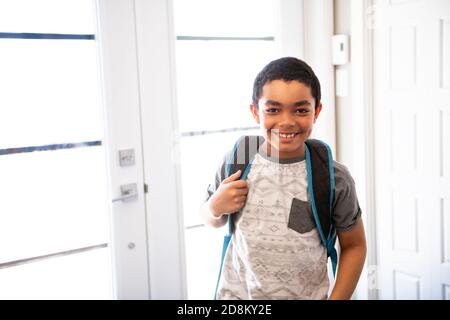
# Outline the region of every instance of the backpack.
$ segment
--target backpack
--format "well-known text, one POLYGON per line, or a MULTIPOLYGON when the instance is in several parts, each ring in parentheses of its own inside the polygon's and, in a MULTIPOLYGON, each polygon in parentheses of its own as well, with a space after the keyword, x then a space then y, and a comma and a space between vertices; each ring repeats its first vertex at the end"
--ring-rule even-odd
MULTIPOLYGON (((308 187, 308 193, 316 227, 320 236, 321 242, 325 247, 327 251, 327 256, 331 259, 333 274, 335 276, 337 264, 337 253, 334 246, 336 239, 336 231, 332 223, 332 219, 334 195, 334 165, 330 147, 325 143, 319 140, 313 139, 309 139, 305 141, 305 154, 307 171, 308 187)), ((240 169, 241 173, 240 179, 246 179, 255 155, 264 141, 263 136, 242 136, 235 144, 230 156, 225 165, 225 179, 240 169)), ((218 287, 220 278, 225 257, 234 229, 234 214, 228 214, 228 232, 225 236, 222 251, 219 275, 216 287, 216 294, 218 287)))

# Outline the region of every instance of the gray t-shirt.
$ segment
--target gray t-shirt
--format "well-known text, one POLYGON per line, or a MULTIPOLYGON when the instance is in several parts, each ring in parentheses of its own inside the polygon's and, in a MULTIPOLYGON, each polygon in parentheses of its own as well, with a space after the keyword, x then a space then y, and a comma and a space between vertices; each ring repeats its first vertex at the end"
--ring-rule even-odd
MULTIPOLYGON (((225 257, 217 293, 217 299, 326 299, 329 285, 327 273, 327 257, 325 248, 321 243, 311 210, 307 188, 306 160, 300 158, 284 160, 272 159, 261 151, 255 157, 247 178, 249 190, 246 203, 235 218, 236 227, 225 257)), ((346 167, 335 161, 335 196, 332 220, 337 231, 349 230, 354 226, 360 214, 360 210, 353 180, 346 167)), ((215 181, 208 186, 207 199, 213 194, 224 178, 225 160, 216 174, 215 181)))

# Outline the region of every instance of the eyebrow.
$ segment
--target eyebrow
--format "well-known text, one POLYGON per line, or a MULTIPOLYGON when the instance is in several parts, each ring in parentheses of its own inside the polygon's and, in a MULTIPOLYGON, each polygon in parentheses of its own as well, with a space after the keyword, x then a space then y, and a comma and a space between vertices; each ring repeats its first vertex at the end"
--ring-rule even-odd
MULTIPOLYGON (((307 106, 311 105, 311 103, 307 100, 301 100, 296 102, 292 105, 296 107, 307 106)), ((284 105, 279 102, 274 100, 267 100, 265 104, 265 105, 276 106, 280 107, 284 105)))

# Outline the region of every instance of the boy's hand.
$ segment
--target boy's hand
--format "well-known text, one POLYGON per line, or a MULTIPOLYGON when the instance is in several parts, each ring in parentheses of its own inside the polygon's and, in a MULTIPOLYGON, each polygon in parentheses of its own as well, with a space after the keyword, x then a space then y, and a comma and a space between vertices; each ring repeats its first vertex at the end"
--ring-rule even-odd
POLYGON ((241 175, 241 170, 239 170, 227 178, 223 180, 216 192, 213 194, 209 200, 209 208, 214 216, 218 218, 222 215, 226 213, 234 213, 238 211, 244 207, 246 200, 248 191, 247 184, 246 180, 238 180, 241 175))

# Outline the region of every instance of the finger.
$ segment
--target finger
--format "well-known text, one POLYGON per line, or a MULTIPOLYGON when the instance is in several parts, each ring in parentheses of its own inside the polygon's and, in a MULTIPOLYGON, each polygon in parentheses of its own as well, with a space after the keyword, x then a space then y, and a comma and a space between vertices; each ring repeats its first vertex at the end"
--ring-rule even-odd
POLYGON ((244 195, 240 195, 242 196, 237 196, 232 200, 237 204, 238 204, 246 200, 246 196, 244 195))
POLYGON ((245 203, 247 198, 246 196, 241 196, 239 199, 239 201, 245 203))
POLYGON ((240 177, 241 174, 241 170, 238 170, 227 178, 223 180, 223 183, 229 183, 236 180, 240 177))
POLYGON ((236 188, 247 188, 247 181, 245 180, 236 180, 238 181, 233 181, 229 183, 231 187, 236 188))
POLYGON ((236 204, 233 206, 232 213, 236 213, 240 211, 244 206, 244 203, 241 202, 241 203, 236 204))
POLYGON ((247 195, 248 193, 248 188, 242 188, 240 189, 235 189, 235 194, 238 195, 247 195))

